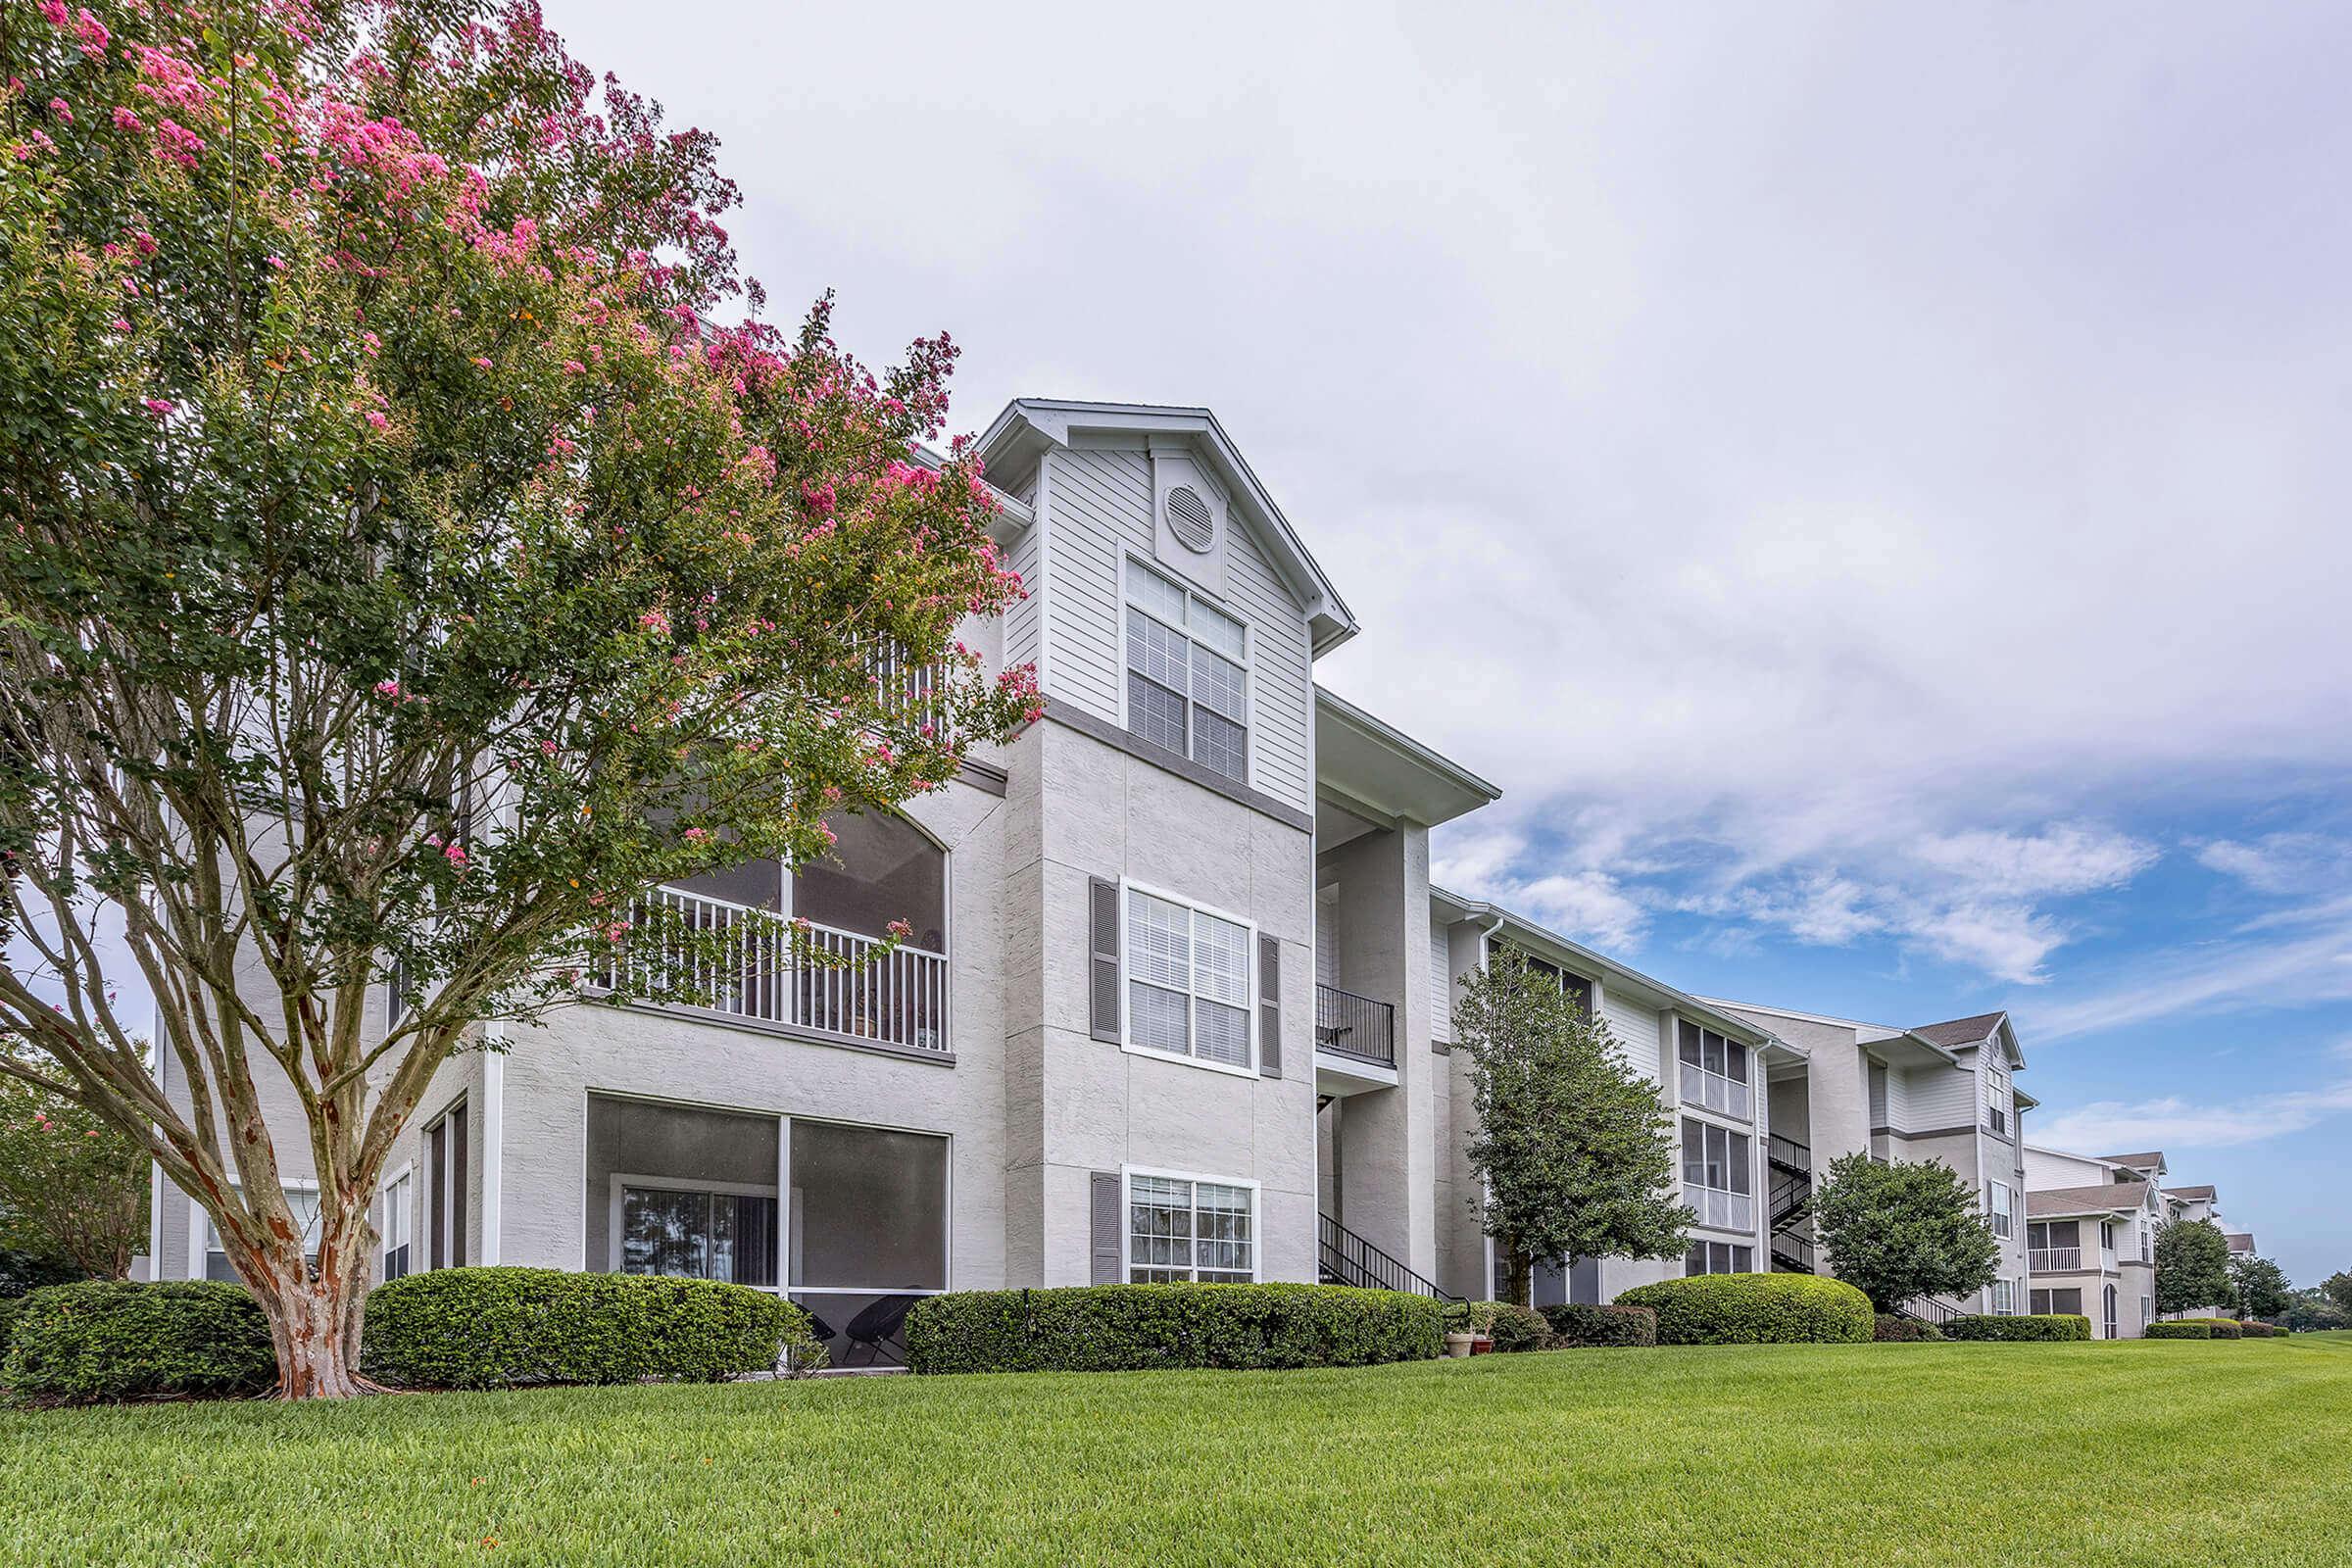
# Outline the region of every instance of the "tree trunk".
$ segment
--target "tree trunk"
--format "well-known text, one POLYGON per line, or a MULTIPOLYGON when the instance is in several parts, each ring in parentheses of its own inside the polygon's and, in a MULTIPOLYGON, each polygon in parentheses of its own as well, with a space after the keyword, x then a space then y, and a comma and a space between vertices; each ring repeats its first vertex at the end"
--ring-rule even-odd
POLYGON ((349 1397, 383 1391, 359 1375, 358 1358, 363 1290, 343 1288, 342 1282, 316 1276, 273 1289, 254 1288, 253 1293, 270 1323, 279 1370, 278 1396, 287 1399, 349 1397))
POLYGON ((1524 1307, 1532 1304, 1532 1280, 1533 1256, 1514 1246, 1506 1247, 1507 1270, 1505 1280, 1504 1300, 1524 1307))

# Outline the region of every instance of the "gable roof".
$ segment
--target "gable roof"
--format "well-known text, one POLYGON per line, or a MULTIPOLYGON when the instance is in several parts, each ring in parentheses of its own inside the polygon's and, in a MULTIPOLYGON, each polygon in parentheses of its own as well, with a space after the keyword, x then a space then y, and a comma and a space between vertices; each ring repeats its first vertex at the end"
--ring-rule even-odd
POLYGON ((2103 1162, 2138 1169, 2150 1168, 2164 1164, 2164 1154, 2160 1151, 2098 1156, 2103 1162))
POLYGON ((2006 1015, 2005 1011, 1996 1011, 1943 1022, 1914 1026, 1913 1032, 1948 1049, 1981 1044, 1992 1036, 2006 1015))
POLYGON ((2209 1185, 2163 1188, 2164 1196, 2187 1200, 2212 1200, 2216 1195, 2216 1188, 2209 1185))
POLYGON ((2148 1190, 2147 1182, 2120 1181, 2113 1183, 2079 1187, 2030 1191, 2027 1196, 2028 1217, 2068 1217, 2136 1210, 2144 1203, 2148 1190))
POLYGON ((1348 639, 1359 629, 1350 610, 1208 408, 1147 405, 1023 397, 1012 400, 980 437, 977 448, 989 469, 1013 468, 1048 448, 1071 446, 1073 436, 1082 431, 1182 438, 1204 458, 1217 478, 1242 502, 1242 510, 1270 560, 1305 607, 1314 654, 1319 655, 1348 639))

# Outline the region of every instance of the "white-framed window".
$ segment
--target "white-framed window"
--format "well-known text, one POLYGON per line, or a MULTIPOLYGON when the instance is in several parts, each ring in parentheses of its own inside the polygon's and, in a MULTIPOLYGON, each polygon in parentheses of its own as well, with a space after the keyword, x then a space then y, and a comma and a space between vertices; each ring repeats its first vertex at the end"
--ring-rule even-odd
POLYGON ((1254 1072, 1255 926, 1169 895, 1128 884, 1123 888, 1123 952, 1126 956, 1125 1043, 1129 1050, 1187 1058, 1233 1071, 1254 1072))
POLYGON ((1752 1141, 1748 1135, 1685 1117, 1682 1124, 1684 1201, 1695 1211, 1698 1223, 1714 1228, 1751 1230, 1754 1226, 1751 1166, 1752 1141))
POLYGON ((415 1183, 412 1171, 404 1166, 382 1186, 382 1210, 379 1226, 381 1252, 380 1281, 387 1282, 400 1278, 413 1270, 412 1236, 414 1222, 415 1183))
POLYGON ((1247 630, 1245 624, 1160 573, 1131 559, 1126 565, 1125 646, 1127 724, 1130 731, 1240 783, 1249 777, 1249 706, 1247 630))
MULTIPOLYGON (((241 1281, 230 1261, 219 1230, 203 1206, 191 1200, 192 1233, 202 1234, 202 1250, 191 1253, 189 1278, 234 1283, 241 1281)), ((292 1216, 302 1233, 306 1258, 315 1268, 321 1225, 320 1202, 317 1182, 307 1179, 284 1179, 280 1185, 292 1216)))
POLYGON ((1991 1284, 1989 1293, 1990 1310, 1995 1315, 2016 1315, 2016 1294, 2013 1282, 2006 1279, 1996 1279, 1991 1284))
POLYGON ((1130 1283, 1251 1283, 1257 1279, 1256 1182, 1130 1169, 1126 1173, 1126 1277, 1130 1283))
POLYGON ((2140 1322, 2143 1332, 2153 1319, 2152 1297, 2143 1294, 2139 1298, 2140 1310, 2140 1322))
POLYGON ((1752 1119, 1751 1058, 1748 1047, 1687 1020, 1679 1020, 1679 1044, 1681 1102, 1739 1119, 1752 1119))
POLYGON ((1754 1250, 1751 1246, 1719 1242, 1698 1241, 1690 1244, 1686 1255, 1686 1276, 1710 1274, 1753 1272, 1754 1250))
POLYGON ((1987 1059, 1984 1069, 1985 1120, 1986 1129, 2001 1136, 2008 1136, 2011 1130, 2014 1108, 2013 1088, 2010 1070, 2003 1064, 1987 1059))
POLYGON ((426 1232, 425 1268, 461 1267, 466 1263, 467 1214, 470 1152, 466 1102, 462 1098, 424 1130, 424 1221, 426 1232))
POLYGON ((1985 1200, 1986 1211, 1990 1218, 1992 1233, 1999 1238, 2011 1238, 2014 1233, 2014 1193, 2008 1184, 1990 1180, 1986 1185, 1985 1200))
POLYGON ((2033 1289, 2029 1291, 2029 1302, 2032 1313, 2080 1315, 2082 1311, 2082 1292, 2080 1287, 2033 1289))

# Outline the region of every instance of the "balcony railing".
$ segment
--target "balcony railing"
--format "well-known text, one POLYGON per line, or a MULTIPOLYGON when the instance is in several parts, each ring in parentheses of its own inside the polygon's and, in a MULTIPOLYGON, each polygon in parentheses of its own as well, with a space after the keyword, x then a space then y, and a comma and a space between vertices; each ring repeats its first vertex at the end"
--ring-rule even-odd
POLYGON ((1686 1062, 1680 1066, 1681 1098, 1684 1103, 1742 1120, 1752 1119, 1752 1093, 1750 1085, 1705 1069, 1693 1067, 1686 1062))
POLYGON ((684 974, 714 1011, 846 1039, 942 1054, 949 1053, 949 967, 946 954, 903 945, 886 953, 877 939, 822 925, 805 927, 810 960, 796 963, 790 939, 766 913, 748 906, 663 887, 638 900, 639 908, 669 910, 668 922, 694 932, 740 930, 739 939, 723 961, 701 960, 689 966, 684 943, 673 944, 652 966, 684 974))
POLYGON ((1395 1010, 1393 1004, 1321 984, 1316 987, 1316 1049, 1392 1069, 1396 1063, 1395 1041, 1395 1010))
POLYGON ((1711 1227, 1751 1231, 1754 1226, 1754 1207, 1752 1195, 1697 1186, 1686 1183, 1684 1187, 1684 1201, 1694 1210, 1698 1223, 1711 1227))
POLYGON ((2082 1266, 2082 1250, 2080 1247, 2034 1250, 2029 1250, 2029 1271, 2034 1273, 2079 1272, 2082 1266))

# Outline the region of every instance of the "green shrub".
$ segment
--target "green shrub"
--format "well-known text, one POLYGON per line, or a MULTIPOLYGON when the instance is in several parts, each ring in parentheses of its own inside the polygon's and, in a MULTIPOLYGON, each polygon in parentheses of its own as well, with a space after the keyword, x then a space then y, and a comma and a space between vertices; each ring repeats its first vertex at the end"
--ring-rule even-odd
POLYGON ((42 1288, 21 1299, 0 1379, 23 1401, 62 1404, 255 1395, 274 1387, 278 1373, 267 1318, 242 1285, 200 1281, 139 1282, 89 1281, 42 1288))
POLYGON ((1945 1340, 1946 1336, 1933 1324, 1918 1319, 1884 1313, 1875 1315, 1873 1340, 1883 1343, 1914 1343, 1945 1340))
POLYGON ((1649 1308, 1637 1305, 1596 1305, 1570 1303, 1544 1307, 1543 1314, 1552 1332, 1552 1348, 1624 1347, 1651 1347, 1657 1344, 1657 1314, 1649 1308))
POLYGON ((2157 1321, 2147 1325, 2143 1337, 2150 1339, 2187 1339, 2206 1340, 2213 1337, 2210 1323, 2199 1321, 2157 1321))
POLYGON ((1502 1301, 1474 1301, 1448 1310, 1446 1327, 1457 1331, 1466 1321, 1470 1331, 1490 1337, 1495 1353, 1529 1352, 1546 1348, 1551 1333, 1544 1315, 1536 1309, 1502 1301))
POLYGON ((1986 1342, 2064 1342, 2086 1341, 2092 1337, 2089 1319, 2082 1314, 2024 1314, 2014 1315, 1963 1314, 1947 1320, 1941 1325, 1945 1337, 1953 1340, 1986 1342))
POLYGON ((1840 1281, 1802 1274, 1707 1274, 1663 1282, 1621 1293, 1616 1303, 1648 1307, 1655 1311, 1657 1342, 1662 1345, 1775 1343, 1863 1343, 1872 1340, 1874 1315, 1869 1300, 1859 1290, 1840 1281))
POLYGON ((1363 1365, 1436 1357, 1441 1351, 1446 1308, 1435 1299, 1405 1293, 1307 1284, 1211 1285, 1120 1285, 952 1293, 918 1300, 908 1315, 906 1332, 908 1364, 917 1372, 1102 1371, 1169 1368, 1254 1369, 1363 1365))
POLYGON ((2242 1338, 2241 1326, 2237 1321, 2225 1318, 2176 1320, 2193 1323, 2202 1323, 2208 1327, 2210 1339, 2233 1340, 2242 1338))
POLYGON ((378 1286, 368 1298, 362 1367, 368 1377, 400 1388, 487 1389, 524 1386, 627 1384, 648 1379, 710 1383, 777 1368, 786 1348, 813 1346, 808 1317, 801 1308, 764 1291, 712 1281, 514 1267, 432 1269, 378 1286))
POLYGON ((2270 1324, 2249 1320, 2245 1320, 2238 1323, 2242 1338, 2269 1338, 2278 1336, 2281 1331, 2270 1324))
MULTIPOLYGON (((23 1298, 11 1297, 0 1297, 0 1368, 4 1368, 10 1340, 15 1322, 23 1307, 23 1298)), ((5 1386, 5 1378, 0 1376, 0 1388, 5 1386)))

